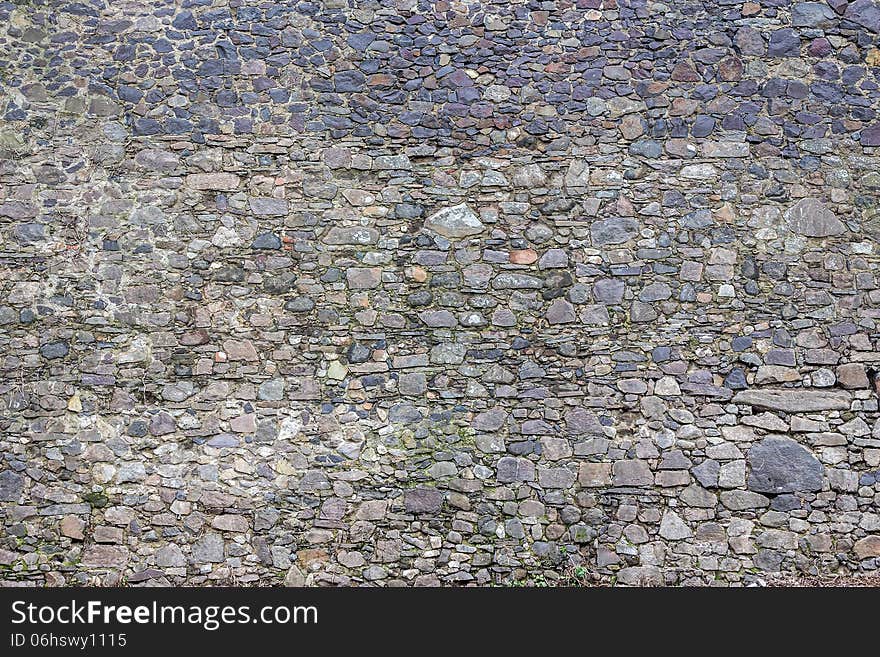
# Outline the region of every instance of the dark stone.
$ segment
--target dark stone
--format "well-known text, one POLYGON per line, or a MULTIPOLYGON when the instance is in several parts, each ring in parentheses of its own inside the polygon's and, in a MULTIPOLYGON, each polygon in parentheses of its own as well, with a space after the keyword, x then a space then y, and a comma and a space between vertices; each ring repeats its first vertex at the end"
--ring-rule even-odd
POLYGON ((281 241, 279 237, 273 233, 265 233, 256 237, 252 245, 252 249, 263 249, 276 250, 281 248, 281 241))
POLYGON ((54 341, 45 344, 40 347, 40 352, 43 357, 47 359, 53 359, 62 358, 69 353, 69 349, 68 344, 64 341, 54 341))
POLYGON ((802 446, 789 438, 770 436, 752 446, 748 453, 748 462, 751 469, 748 481, 748 488, 753 491, 773 494, 821 491, 824 469, 820 462, 802 446))
POLYGON ((14 502, 18 502, 21 495, 24 489, 25 480, 23 476, 10 470, 4 470, 0 475, 0 501, 14 502))

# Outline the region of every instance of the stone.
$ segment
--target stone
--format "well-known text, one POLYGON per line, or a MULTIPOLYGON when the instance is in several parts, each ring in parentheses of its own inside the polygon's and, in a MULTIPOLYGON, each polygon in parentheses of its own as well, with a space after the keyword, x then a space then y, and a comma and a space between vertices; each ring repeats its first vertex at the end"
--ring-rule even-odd
POLYGON ((660 536, 668 540, 677 541, 692 537, 693 533, 688 526, 679 515, 672 511, 666 510, 663 515, 660 526, 659 531, 660 536))
MULTIPOLYGON (((875 123, 860 130, 860 144, 863 146, 875 147, 880 145, 880 123, 875 123)), ((878 65, 880 65, 880 61, 878 61, 878 65)))
POLYGON ((437 211, 426 219, 424 224, 425 228, 446 237, 457 239, 479 234, 485 230, 485 226, 466 204, 460 204, 437 211))
POLYGON ((536 476, 536 472, 534 464, 525 458, 503 457, 497 461, 497 471, 496 475, 499 482, 504 483, 534 481, 536 476))
POLYGON ((720 495, 720 500, 724 506, 733 511, 741 511, 764 508, 770 505, 770 499, 756 492, 736 490, 723 491, 720 495))
POLYGON ((25 480, 24 476, 10 470, 5 470, 0 473, 0 501, 13 502, 18 502, 25 488, 25 480))
POLYGON ((270 197, 251 197, 249 200, 249 205, 252 213, 256 216, 262 217, 285 216, 288 212, 288 205, 285 199, 270 197))
POLYGON ((276 250, 281 248, 281 241, 277 236, 272 233, 265 233, 256 237, 251 246, 252 249, 263 249, 276 250))
POLYGON ((550 325, 563 324, 575 322, 577 318, 574 308, 569 302, 563 299, 556 299, 550 305, 545 316, 550 325))
POLYGON ((258 398, 264 401, 279 401, 283 399, 286 386, 284 379, 272 379, 261 384, 258 390, 258 398))
POLYGON ((394 404, 389 410, 388 417, 390 422, 410 424, 419 422, 423 419, 423 415, 416 407, 411 404, 405 403, 394 404))
POLYGON ((620 244, 627 242, 634 237, 638 229, 638 225, 636 221, 630 218, 621 217, 597 221, 591 224, 590 228, 590 232, 593 245, 597 247, 620 244))
POLYGON ((62 535, 77 541, 81 541, 84 540, 84 531, 86 527, 86 522, 77 516, 73 515, 67 515, 61 521, 59 527, 62 535))
POLYGON ((805 198, 797 202, 784 213, 784 217, 790 230, 795 233, 808 237, 821 238, 838 235, 846 231, 846 227, 822 202, 815 198, 805 198))
POLYGON ((382 270, 376 267, 366 268, 349 268, 346 272, 346 277, 349 288, 353 290, 372 289, 381 286, 381 276, 382 270))
POLYGON ((651 486, 654 482, 654 478, 647 461, 641 460, 621 460, 613 463, 612 470, 612 484, 615 486, 633 486, 637 487, 646 486, 651 486))
POLYGON ((192 548, 192 559, 196 564, 217 563, 223 562, 225 558, 225 547, 223 539, 221 535, 213 532, 209 532, 193 543, 192 548))
POLYGON ((437 513, 441 510, 444 497, 443 492, 433 488, 417 487, 404 490, 404 507, 407 513, 413 513, 417 514, 428 513, 437 513))
POLYGON ((225 514, 214 517, 211 522, 211 526, 216 529, 223 531, 236 532, 242 533, 248 531, 249 525, 247 521, 243 516, 231 514, 225 514))
POLYGON ((122 546, 106 545, 90 545, 84 549, 81 561, 85 566, 99 568, 121 569, 126 567, 130 558, 128 549, 122 546))
POLYGON ((588 487, 605 487, 611 485, 612 479, 612 465, 609 463, 596 463, 586 462, 580 464, 578 474, 578 482, 581 486, 588 487))
POLYGON ((820 462, 805 448, 789 438, 773 436, 769 436, 749 448, 748 461, 750 468, 748 488, 753 491, 773 494, 816 491, 821 490, 824 469, 820 462))
POLYGON ((793 27, 821 28, 832 27, 838 19, 834 12, 827 4, 818 2, 797 2, 792 6, 791 13, 791 23, 793 27))
POLYGON ((770 34, 769 43, 767 53, 770 57, 798 57, 800 53, 801 42, 799 36, 795 30, 788 28, 774 30, 770 34))
POLYGON ((494 409, 480 413, 475 416, 471 426, 478 431, 498 431, 505 423, 508 415, 503 409, 494 409))
POLYGON ((844 389, 867 389, 869 384, 865 366, 860 363, 848 363, 837 367, 836 374, 837 380, 844 389))
POLYGON ((540 165, 533 163, 516 168, 511 177, 511 183, 514 187, 521 188, 529 188, 542 187, 546 185, 547 179, 540 165))
POLYGON ((285 587, 304 587, 307 581, 305 575, 299 567, 295 565, 291 565, 284 577, 283 583, 285 587))
POLYGON ((180 547, 174 543, 170 543, 156 550, 155 557, 156 565, 160 568, 179 568, 186 567, 187 563, 186 559, 180 547))
POLYGON ((322 240, 325 244, 336 245, 351 245, 366 246, 376 244, 379 239, 379 235, 378 231, 372 228, 358 227, 340 227, 334 226, 323 236, 322 240))
POLYGON ((732 400, 733 404, 750 405, 757 408, 782 411, 789 413, 816 412, 834 410, 849 410, 852 399, 849 393, 841 391, 798 389, 774 389, 766 388, 745 390, 735 394, 732 400))
POLYGON ((67 343, 63 341, 54 341, 45 344, 40 347, 40 354, 47 359, 53 359, 62 358, 69 353, 69 348, 67 343))
POLYGON ((240 183, 240 179, 237 175, 229 173, 202 173, 198 174, 191 174, 186 177, 186 186, 195 190, 212 191, 231 191, 237 189, 240 183))
POLYGON ((848 5, 844 13, 844 18, 876 34, 880 34, 880 4, 873 0, 856 0, 848 5))

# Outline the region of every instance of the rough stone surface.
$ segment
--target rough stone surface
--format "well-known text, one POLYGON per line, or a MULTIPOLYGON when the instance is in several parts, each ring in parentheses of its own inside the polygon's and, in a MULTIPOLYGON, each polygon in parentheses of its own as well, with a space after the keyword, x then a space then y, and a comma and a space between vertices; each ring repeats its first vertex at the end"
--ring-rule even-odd
POLYGON ((750 468, 748 488, 757 492, 774 494, 817 491, 822 489, 823 466, 808 450, 792 439, 782 437, 770 436, 750 447, 748 454, 748 461, 750 468))
POLYGON ((468 2, 127 2, 0 2, 0 558, 4 584, 384 586, 568 583, 573 572, 624 585, 747 585, 761 582, 765 572, 856 573, 880 568, 880 413, 878 407, 880 261, 880 1, 770 2, 468 2))
POLYGON ((478 234, 484 231, 484 226, 470 208, 465 203, 451 207, 443 209, 428 217, 424 225, 426 229, 431 230, 446 237, 461 238, 478 234))

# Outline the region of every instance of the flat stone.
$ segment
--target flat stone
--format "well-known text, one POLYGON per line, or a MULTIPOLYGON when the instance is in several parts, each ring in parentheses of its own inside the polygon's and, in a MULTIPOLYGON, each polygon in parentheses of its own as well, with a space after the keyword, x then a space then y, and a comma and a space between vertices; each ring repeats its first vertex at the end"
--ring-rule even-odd
POLYGON ((741 511, 754 509, 765 508, 770 505, 770 499, 756 492, 737 490, 724 491, 720 495, 720 500, 724 506, 733 511, 741 511))
POLYGON ((336 245, 355 245, 366 246, 376 244, 379 238, 379 232, 373 228, 363 227, 338 227, 334 226, 329 229, 322 239, 325 244, 336 245))
POLYGON ((409 403, 399 403, 391 406, 389 410, 388 417, 388 421, 398 423, 411 424, 419 422, 423 419, 423 415, 416 407, 409 403))
POLYGON ((864 365, 860 363, 849 363, 837 367, 836 372, 837 380, 843 388, 850 389, 867 389, 869 385, 868 379, 864 365))
POLYGON ((223 538, 220 534, 210 532, 205 534, 202 538, 193 543, 192 548, 192 557, 194 562, 198 564, 213 563, 219 563, 224 561, 225 557, 225 546, 223 538))
POLYGON ((880 33, 880 4, 874 0, 856 0, 848 5, 844 13, 844 18, 854 23, 863 27, 876 34, 880 33))
POLYGON ((578 483, 585 487, 603 487, 610 486, 612 481, 612 463, 599 463, 585 462, 580 464, 578 474, 578 483))
POLYGON ((186 559, 180 547, 174 543, 170 543, 156 550, 155 557, 156 565, 161 568, 177 568, 186 567, 187 563, 186 559))
POLYGON ((240 183, 240 179, 237 175, 229 173, 204 173, 200 174, 191 174, 186 177, 186 186, 193 189, 211 191, 231 191, 237 189, 240 183))
POLYGON ((625 243, 632 239, 638 233, 638 222, 630 218, 618 217, 593 222, 590 226, 590 231, 592 242, 594 246, 604 246, 625 243))
POLYGON ((211 522, 211 526, 216 529, 223 531, 243 533, 248 531, 249 525, 247 519, 240 515, 228 514, 215 516, 211 522))
POLYGON ((542 279, 529 275, 503 272, 497 275, 492 281, 492 287, 495 289, 538 289, 542 288, 544 284, 542 279))
POLYGON ((615 486, 632 486, 637 487, 654 485, 654 477, 647 461, 641 460, 621 460, 613 463, 612 472, 612 484, 615 486))
POLYGON ((748 462, 751 469, 748 480, 748 488, 753 491, 772 494, 820 491, 822 487, 824 469, 820 462, 802 446, 793 440, 784 437, 768 436, 750 448, 748 454, 748 462))
POLYGON ((576 408, 569 411, 565 414, 565 423, 567 432, 572 435, 596 435, 600 436, 604 435, 603 427, 596 415, 592 412, 582 408, 576 408))
POLYGON ((349 268, 346 272, 346 277, 349 288, 354 290, 371 289, 381 286, 381 276, 382 270, 373 266, 372 268, 349 268))
POLYGON ((849 410, 852 399, 849 393, 840 391, 802 389, 772 389, 766 388, 745 390, 736 393, 731 401, 736 404, 749 405, 759 408, 782 411, 790 413, 812 412, 834 410, 849 410))
POLYGON ((85 566, 89 567, 119 569, 124 568, 128 565, 129 559, 129 552, 127 548, 121 546, 107 545, 90 545, 85 548, 80 562, 85 566))
POLYGON ((60 523, 59 526, 61 534, 74 540, 80 541, 84 540, 84 531, 86 527, 86 522, 78 516, 72 515, 68 515, 63 518, 60 523))
POLYGON ((571 303, 561 298, 553 301, 550 305, 545 315, 547 320, 550 325, 562 324, 575 322, 577 318, 574 308, 571 303))
POLYGON ((791 23, 793 27, 823 28, 832 27, 839 19, 833 11, 827 4, 818 2, 798 2, 792 6, 791 13, 791 23))
POLYGON ((496 466, 496 477, 500 483, 511 483, 516 482, 535 481, 536 473, 535 465, 529 460, 524 458, 510 457, 506 456, 499 459, 496 466))
POLYGON ((482 412, 475 416, 471 426, 478 431, 496 431, 504 425, 508 416, 507 412, 501 409, 494 409, 482 412))
POLYGON ((285 216, 288 212, 288 204, 286 200, 272 197, 249 197, 249 204, 251 211, 255 216, 265 217, 278 216, 285 216))
POLYGON ((281 241, 279 237, 272 233, 265 233, 256 237, 252 243, 251 248, 256 249, 263 249, 276 250, 281 248, 281 241))

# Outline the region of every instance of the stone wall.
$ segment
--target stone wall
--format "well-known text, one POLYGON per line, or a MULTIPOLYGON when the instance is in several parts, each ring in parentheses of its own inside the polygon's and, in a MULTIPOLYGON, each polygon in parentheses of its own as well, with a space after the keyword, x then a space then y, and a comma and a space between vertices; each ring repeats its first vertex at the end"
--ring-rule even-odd
POLYGON ((327 0, 320 2, 22 0, 0 3, 0 501, 0 570, 6 583, 303 584, 402 585, 612 582, 631 584, 747 584, 785 573, 856 573, 880 567, 880 430, 876 389, 880 162, 880 4, 875 0, 722 2, 579 0, 492 2, 327 0))

